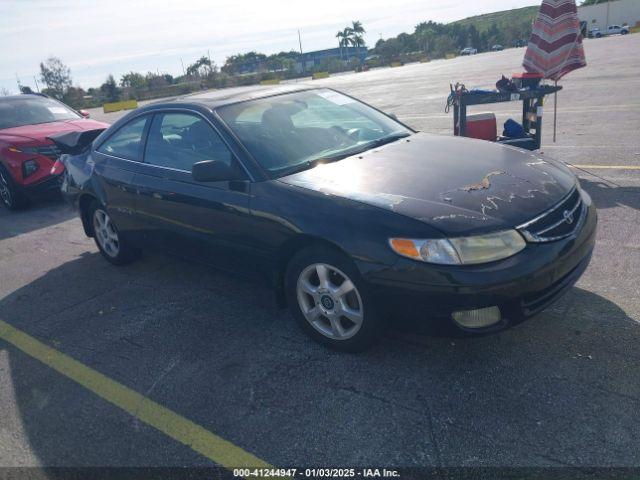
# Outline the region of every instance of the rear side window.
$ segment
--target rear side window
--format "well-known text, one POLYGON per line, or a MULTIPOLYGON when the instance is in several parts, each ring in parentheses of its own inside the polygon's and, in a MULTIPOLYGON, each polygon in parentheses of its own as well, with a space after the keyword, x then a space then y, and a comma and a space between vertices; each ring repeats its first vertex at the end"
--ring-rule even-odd
POLYGON ((193 164, 204 160, 217 160, 225 163, 230 166, 232 162, 232 154, 220 137, 206 121, 199 116, 183 113, 163 113, 155 115, 149 129, 144 161, 149 164, 185 171, 191 171, 193 164))
POLYGON ((141 117, 133 120, 122 127, 118 130, 97 149, 99 152, 130 160, 138 161, 140 158, 143 134, 148 117, 141 117))

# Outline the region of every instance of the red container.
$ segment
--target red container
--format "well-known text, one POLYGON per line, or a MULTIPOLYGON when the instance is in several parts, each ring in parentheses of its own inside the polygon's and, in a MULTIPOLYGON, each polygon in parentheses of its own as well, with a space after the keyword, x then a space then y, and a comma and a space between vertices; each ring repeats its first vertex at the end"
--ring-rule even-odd
POLYGON ((538 87, 539 83, 543 79, 543 75, 538 73, 526 72, 520 73, 514 73, 512 76, 512 80, 518 89, 528 88, 532 89, 538 87))
POLYGON ((496 141, 497 137, 497 127, 496 118, 494 113, 486 112, 488 113, 480 113, 467 115, 466 130, 466 137, 475 138, 490 141, 496 141))

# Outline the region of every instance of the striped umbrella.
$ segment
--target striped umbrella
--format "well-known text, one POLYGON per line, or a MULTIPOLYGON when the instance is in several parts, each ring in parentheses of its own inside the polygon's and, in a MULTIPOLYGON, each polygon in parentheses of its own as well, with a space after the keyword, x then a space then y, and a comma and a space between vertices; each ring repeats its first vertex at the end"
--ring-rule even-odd
MULTIPOLYGON (((537 17, 533 26, 532 32, 523 62, 524 68, 528 71, 542 74, 546 79, 550 79, 556 82, 569 72, 586 66, 586 62, 575 0, 543 0, 537 17)), ((556 139, 557 92, 554 99, 554 143, 556 139)))

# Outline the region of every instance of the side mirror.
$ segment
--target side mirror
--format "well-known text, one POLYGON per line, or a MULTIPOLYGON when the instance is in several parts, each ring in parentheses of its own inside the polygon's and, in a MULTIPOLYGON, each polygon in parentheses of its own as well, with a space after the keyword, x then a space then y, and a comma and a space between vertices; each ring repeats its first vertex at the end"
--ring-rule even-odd
POLYGON ((90 118, 90 113, 86 110, 79 110, 80 115, 84 118, 90 118))
POLYGON ((200 182, 230 181, 244 179, 244 177, 234 168, 219 160, 208 160, 195 163, 192 167, 192 175, 194 180, 200 182))
POLYGON ((387 113, 389 117, 390 117, 395 120, 398 121, 398 118, 396 114, 394 113, 387 113))

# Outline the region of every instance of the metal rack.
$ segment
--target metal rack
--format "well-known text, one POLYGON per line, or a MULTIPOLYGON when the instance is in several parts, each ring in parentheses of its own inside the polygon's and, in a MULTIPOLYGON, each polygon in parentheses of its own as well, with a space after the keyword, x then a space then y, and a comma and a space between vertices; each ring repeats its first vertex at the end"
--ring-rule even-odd
POLYGON ((486 104, 519 101, 523 102, 522 115, 522 123, 526 136, 522 138, 514 138, 498 137, 495 141, 531 150, 539 149, 541 144, 542 110, 545 96, 561 90, 562 86, 540 85, 535 88, 518 90, 514 92, 471 92, 464 90, 456 92, 453 105, 454 117, 454 134, 460 136, 466 136, 467 112, 467 106, 486 104))

